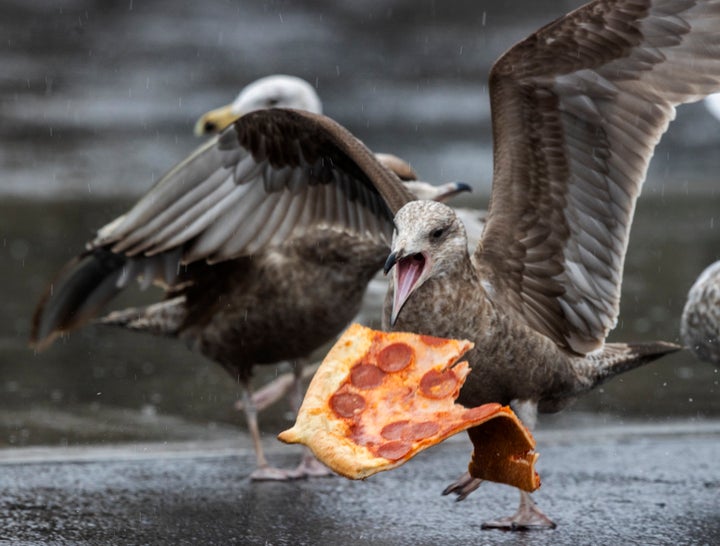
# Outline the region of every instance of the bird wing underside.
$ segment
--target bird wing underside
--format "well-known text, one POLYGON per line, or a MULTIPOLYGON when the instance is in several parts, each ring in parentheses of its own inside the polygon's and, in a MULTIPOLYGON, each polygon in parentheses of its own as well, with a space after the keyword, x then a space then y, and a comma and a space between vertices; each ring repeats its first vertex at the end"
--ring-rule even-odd
POLYGON ((270 109, 247 114, 168 173, 125 215, 101 229, 90 248, 104 247, 133 259, 180 251, 180 263, 186 264, 201 260, 212 263, 249 255, 301 238, 314 229, 336 229, 375 239, 388 245, 392 230, 392 213, 411 197, 394 174, 375 159, 371 152, 348 132, 328 118, 294 110, 270 109))
POLYGON ((601 346, 617 319, 623 265, 635 203, 657 142, 675 115, 675 105, 694 101, 720 88, 720 1, 669 0, 665 1, 609 0, 592 3, 550 24, 511 49, 494 65, 490 79, 494 140, 494 180, 489 217, 483 240, 474 257, 495 298, 511 306, 526 323, 568 349, 583 355, 601 346))

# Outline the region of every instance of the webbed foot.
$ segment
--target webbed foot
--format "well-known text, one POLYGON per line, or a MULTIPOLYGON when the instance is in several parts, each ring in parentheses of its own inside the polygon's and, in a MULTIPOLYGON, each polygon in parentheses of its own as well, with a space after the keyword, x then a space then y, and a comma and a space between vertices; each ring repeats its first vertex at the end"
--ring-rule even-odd
POLYGON ((502 518, 492 521, 486 522, 481 525, 482 529, 497 529, 509 531, 521 531, 544 530, 552 529, 556 528, 556 524, 551 520, 540 510, 527 492, 521 490, 521 498, 518 510, 513 516, 502 518))
POLYGON ((303 459, 295 470, 300 476, 309 478, 335 476, 335 473, 331 471, 328 467, 323 464, 314 456, 310 450, 307 450, 303 457, 303 459))
POLYGON ((457 495, 456 501, 463 501, 471 493, 480 487, 483 480, 477 478, 473 478, 467 471, 455 481, 443 490, 442 495, 447 495, 452 493, 457 495))
POLYGON ((257 467, 250 475, 250 479, 253 481, 287 481, 306 477, 297 471, 297 469, 282 469, 266 465, 257 467))

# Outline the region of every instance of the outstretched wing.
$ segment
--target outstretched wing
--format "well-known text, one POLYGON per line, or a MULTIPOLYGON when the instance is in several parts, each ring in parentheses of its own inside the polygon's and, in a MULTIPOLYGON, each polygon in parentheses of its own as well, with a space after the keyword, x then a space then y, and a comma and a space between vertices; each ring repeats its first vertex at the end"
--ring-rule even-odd
POLYGON ((390 237, 392 213, 412 198, 396 177, 376 159, 364 145, 338 124, 323 116, 293 110, 271 109, 248 113, 168 173, 124 216, 100 230, 91 247, 105 247, 129 257, 150 256, 182 249, 181 262, 185 264, 200 260, 215 262, 251 254, 297 237, 321 225, 355 232, 386 241, 390 237))
POLYGON ((488 222, 475 258, 493 297, 512 307, 528 324, 570 350, 582 354, 601 347, 618 314, 622 270, 634 208, 655 146, 674 115, 677 104, 695 101, 720 88, 720 2, 695 0, 597 0, 551 23, 508 51, 494 66, 490 78, 494 142, 494 180, 488 222))
POLYGON ((394 174, 373 156, 363 144, 338 124, 322 116, 294 110, 273 109, 258 111, 245 115, 170 171, 126 214, 102 228, 84 253, 65 266, 43 296, 34 315, 31 342, 42 349, 60 333, 78 327, 98 313, 101 307, 137 277, 146 285, 158 281, 171 285, 176 282, 180 266, 200 261, 212 263, 260 253, 300 239, 313 230, 338 230, 389 246, 394 212, 413 197, 394 174))

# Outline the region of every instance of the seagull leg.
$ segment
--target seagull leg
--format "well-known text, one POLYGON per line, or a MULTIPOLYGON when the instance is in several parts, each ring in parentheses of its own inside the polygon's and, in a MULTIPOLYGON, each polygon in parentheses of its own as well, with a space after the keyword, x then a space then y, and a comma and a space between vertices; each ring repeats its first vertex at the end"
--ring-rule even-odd
POLYGON ((468 472, 466 472, 442 491, 442 495, 447 495, 451 493, 457 494, 456 501, 463 501, 471 493, 480 487, 483 480, 477 478, 473 478, 468 472))
MULTIPOLYGON (((318 460, 307 446, 303 446, 303 457, 295 472, 301 477, 322 477, 335 475, 332 471, 318 460)), ((305 359, 297 359, 293 372, 294 377, 292 387, 290 391, 290 403, 295 416, 297 416, 304 397, 303 380, 305 376, 304 370, 307 369, 307 363, 305 359)))
MULTIPOLYGON (((253 393, 252 400, 255 405, 257 411, 262 411, 279 400, 287 394, 293 386, 295 373, 283 373, 253 393)), ((301 374, 303 379, 311 377, 319 367, 319 363, 309 366, 303 366, 301 374)), ((244 400, 240 399, 235 404, 235 408, 239 411, 244 410, 244 400)))
MULTIPOLYGON (((520 490, 520 502, 517 512, 512 516, 501 518, 497 520, 482 523, 482 529, 499 529, 513 531, 543 530, 556 528, 556 524, 545 515, 537 506, 528 492, 520 490)), ((538 409, 537 402, 530 400, 512 400, 511 407, 529 431, 533 431, 536 425, 538 409)))
MULTIPOLYGON (((442 495, 447 495, 452 493, 457 495, 456 501, 461 501, 481 486, 482 480, 472 477, 467 471, 456 480, 443 490, 442 495)), ((513 400, 510 405, 519 418, 528 430, 533 431, 537 421, 537 403, 530 400, 513 400)))
MULTIPOLYGON (((512 531, 540 530, 545 529, 554 529, 557 525, 540 510, 527 492, 520 490, 520 504, 516 513, 511 516, 481 524, 483 529, 500 529, 512 531)), ((452 493, 457 495, 456 501, 462 501, 482 484, 483 480, 473 477, 466 472, 442 492, 443 496, 452 493)), ((537 403, 529 400, 513 400, 510 405, 526 427, 531 431, 535 428, 537 420, 537 403)))
POLYGON ((251 434, 256 455, 256 467, 250 476, 250 480, 271 480, 282 481, 302 477, 293 470, 285 470, 273 467, 268 464, 262 445, 259 428, 257 420, 257 410, 253 402, 250 386, 246 381, 241 384, 242 391, 243 407, 247 422, 251 434))
POLYGON ((498 529, 512 531, 545 530, 556 528, 556 524, 552 521, 540 510, 527 492, 520 490, 520 502, 518 510, 514 515, 496 520, 483 523, 481 529, 498 529))

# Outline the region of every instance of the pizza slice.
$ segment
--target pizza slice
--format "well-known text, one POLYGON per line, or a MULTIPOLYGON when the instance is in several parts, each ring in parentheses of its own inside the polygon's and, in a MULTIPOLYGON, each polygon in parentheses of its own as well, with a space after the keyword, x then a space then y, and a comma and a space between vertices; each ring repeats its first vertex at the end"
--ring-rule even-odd
POLYGON ((329 352, 311 382, 294 426, 278 435, 283 442, 306 444, 321 461, 337 473, 352 479, 361 479, 399 466, 421 451, 469 428, 474 450, 469 469, 472 476, 487 480, 502 482, 530 491, 539 487, 539 478, 533 467, 536 459, 534 439, 511 410, 498 404, 489 404, 469 409, 454 403, 470 370, 467 362, 455 362, 473 346, 471 342, 405 333, 376 331, 354 323, 343 335, 329 352))

